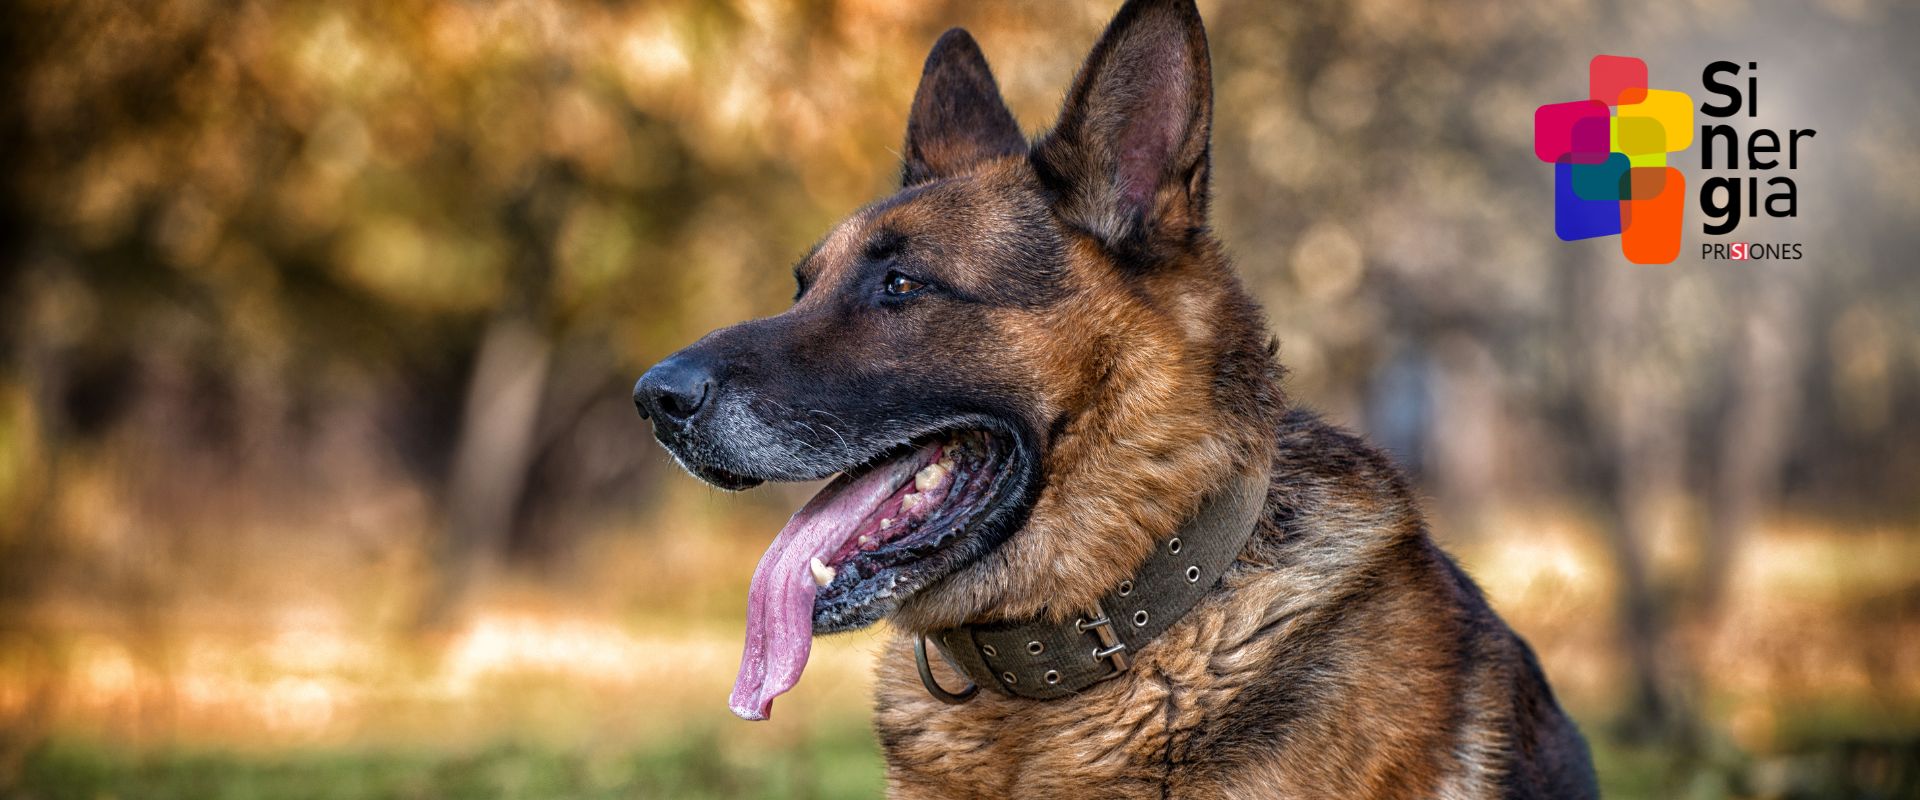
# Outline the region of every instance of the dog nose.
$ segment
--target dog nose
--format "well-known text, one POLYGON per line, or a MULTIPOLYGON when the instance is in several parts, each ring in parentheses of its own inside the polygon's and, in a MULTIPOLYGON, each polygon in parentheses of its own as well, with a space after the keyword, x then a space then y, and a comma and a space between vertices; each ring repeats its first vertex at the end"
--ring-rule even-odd
POLYGON ((651 368, 637 382, 634 389, 634 401, 642 417, 672 428, 684 426, 709 404, 715 388, 713 371, 704 359, 683 352, 670 357, 651 368))

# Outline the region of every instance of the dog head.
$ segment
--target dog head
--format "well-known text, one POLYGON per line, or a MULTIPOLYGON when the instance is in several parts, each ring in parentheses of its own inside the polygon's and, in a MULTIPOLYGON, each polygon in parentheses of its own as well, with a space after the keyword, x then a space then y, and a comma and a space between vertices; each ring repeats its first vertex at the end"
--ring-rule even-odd
POLYGON ((860 627, 889 615, 909 630, 1042 613, 1071 618, 1132 572, 1154 546, 1230 473, 1267 458, 1280 398, 1270 336, 1206 227, 1212 80, 1205 34, 1192 0, 1133 0, 1120 11, 1077 74, 1055 127, 1031 142, 1023 137, 973 39, 957 28, 939 39, 926 63, 907 126, 902 188, 835 226, 794 269, 798 291, 789 311, 712 333, 647 371, 634 396, 662 444, 693 475, 726 489, 838 476, 782 530, 755 575, 755 612, 791 628, 795 595, 807 595, 809 633, 860 627))

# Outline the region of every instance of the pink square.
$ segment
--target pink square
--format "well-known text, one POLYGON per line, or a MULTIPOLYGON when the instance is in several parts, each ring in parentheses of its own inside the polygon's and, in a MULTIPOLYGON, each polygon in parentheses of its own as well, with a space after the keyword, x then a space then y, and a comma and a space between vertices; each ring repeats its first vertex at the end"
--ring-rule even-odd
POLYGON ((1606 104, 1591 99, 1538 106, 1535 116, 1534 145, 1536 157, 1547 164, 1566 160, 1572 163, 1599 163, 1605 159, 1609 146, 1609 110, 1606 104))

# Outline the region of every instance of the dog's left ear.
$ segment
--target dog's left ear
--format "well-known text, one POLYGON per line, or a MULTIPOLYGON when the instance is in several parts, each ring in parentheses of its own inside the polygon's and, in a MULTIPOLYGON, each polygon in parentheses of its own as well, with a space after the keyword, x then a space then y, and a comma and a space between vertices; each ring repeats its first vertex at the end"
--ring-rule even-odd
POLYGON ((1012 113, 1005 105, 986 60, 972 37, 964 29, 952 28, 940 37, 928 56, 908 120, 902 184, 908 186, 961 173, 983 160, 1026 153, 1027 143, 1012 113))
POLYGON ((1205 33, 1194 0, 1130 0, 1118 12, 1076 76, 1056 127, 1035 144, 1031 158, 1043 181, 1057 194, 1057 214, 1122 253, 1152 253, 1161 243, 1182 243, 1205 226, 1211 106, 1210 61, 1205 33))

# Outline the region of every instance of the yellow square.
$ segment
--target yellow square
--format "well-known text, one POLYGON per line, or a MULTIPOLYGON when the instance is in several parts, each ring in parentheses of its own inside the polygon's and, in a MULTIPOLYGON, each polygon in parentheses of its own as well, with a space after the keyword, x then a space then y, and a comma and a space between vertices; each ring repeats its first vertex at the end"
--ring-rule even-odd
POLYGON ((1635 139, 1639 136, 1641 123, 1625 123, 1629 119, 1648 119, 1654 121, 1663 131, 1664 145, 1657 149, 1662 152, 1678 152, 1690 146, 1693 139, 1694 107, 1690 97, 1682 92, 1666 90, 1648 89, 1642 103, 1617 105, 1616 125, 1626 124, 1634 130, 1620 131, 1635 139))

